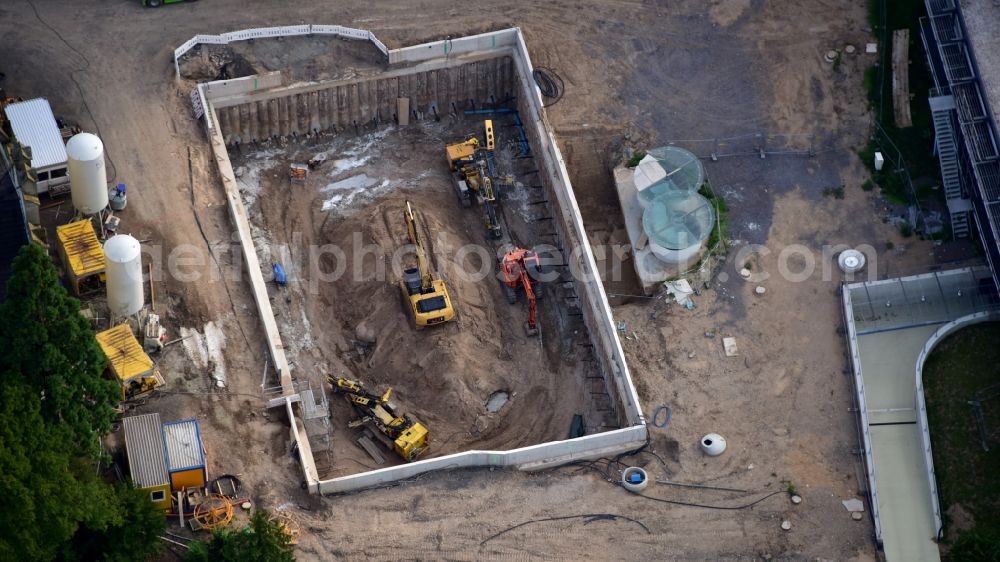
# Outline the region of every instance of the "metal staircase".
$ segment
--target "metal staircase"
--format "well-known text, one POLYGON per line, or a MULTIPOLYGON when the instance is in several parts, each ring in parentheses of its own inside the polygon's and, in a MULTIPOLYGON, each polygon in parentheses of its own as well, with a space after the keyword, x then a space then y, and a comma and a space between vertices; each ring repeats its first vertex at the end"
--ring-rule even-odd
POLYGON ((954 121, 952 116, 955 109, 954 99, 951 95, 930 98, 935 135, 935 147, 940 167, 943 187, 949 211, 952 233, 955 238, 964 238, 969 236, 969 212, 972 208, 969 199, 964 195, 962 185, 962 172, 958 154, 958 141, 956 137, 954 121))

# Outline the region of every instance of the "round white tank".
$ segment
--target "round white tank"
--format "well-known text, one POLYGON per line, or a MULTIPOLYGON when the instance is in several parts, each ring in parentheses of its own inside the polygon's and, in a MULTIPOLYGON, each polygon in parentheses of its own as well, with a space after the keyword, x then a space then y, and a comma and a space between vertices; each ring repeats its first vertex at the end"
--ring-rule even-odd
POLYGON ((129 316, 138 312, 144 306, 144 300, 140 243, 130 235, 116 235, 105 242, 104 247, 106 262, 107 290, 107 300, 111 314, 118 317, 129 316))
POLYGON ((685 249, 677 250, 666 248, 650 240, 649 247, 653 254, 661 261, 667 264, 684 266, 691 262, 695 261, 700 255, 703 249, 700 244, 691 246, 685 249))
POLYGON ((668 264, 685 266, 698 258, 704 247, 704 243, 716 225, 714 209, 707 199, 693 191, 675 191, 662 194, 651 201, 650 205, 643 211, 642 222, 643 228, 648 237, 649 248, 658 259, 668 264))
POLYGON ((103 143, 97 136, 89 133, 79 133, 71 138, 66 145, 66 151, 68 158, 68 171, 70 180, 72 203, 77 210, 84 215, 92 215, 104 209, 108 204, 108 192, 103 143))

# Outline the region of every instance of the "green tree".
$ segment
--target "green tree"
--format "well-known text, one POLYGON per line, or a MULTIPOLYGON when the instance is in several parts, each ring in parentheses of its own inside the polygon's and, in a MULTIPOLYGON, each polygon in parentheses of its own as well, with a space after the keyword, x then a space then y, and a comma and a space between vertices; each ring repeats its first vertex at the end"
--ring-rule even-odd
POLYGON ((51 560, 59 547, 73 535, 81 521, 99 521, 105 505, 105 484, 93 477, 93 466, 79 464, 68 452, 73 450, 71 433, 61 426, 47 424, 42 415, 41 401, 37 391, 15 380, 0 384, 0 494, 5 505, 0 511, 0 560, 51 560))
POLYGON ((266 510, 259 510, 254 513, 249 524, 241 530, 220 529, 214 532, 208 541, 198 541, 191 544, 185 562, 294 562, 293 548, 288 535, 281 524, 270 520, 266 510))
POLYGON ((91 524, 81 525, 72 539, 64 548, 60 559, 66 562, 84 562, 98 560, 109 562, 128 562, 150 559, 161 551, 163 544, 159 539, 166 527, 166 517, 149 499, 148 491, 139 490, 121 483, 108 487, 111 503, 106 518, 91 524))
POLYGON ((95 456, 99 450, 99 437, 110 430, 119 396, 116 383, 105 377, 106 358, 96 341, 89 323, 79 312, 79 302, 70 296, 61 285, 51 260, 40 245, 30 244, 23 248, 13 262, 5 300, 0 305, 0 348, 5 350, 0 359, 1 385, 20 379, 43 394, 42 413, 45 418, 66 425, 72 432, 76 449, 95 456))
POLYGON ((165 521, 161 513, 154 512, 146 494, 126 487, 109 485, 96 475, 95 461, 100 459, 99 438, 110 429, 118 396, 116 383, 103 377, 106 360, 87 321, 79 314, 79 304, 61 287, 50 259, 39 245, 28 245, 15 259, 5 301, 0 304, 0 496, 0 560, 47 561, 58 558, 69 560, 141 560, 156 552, 165 521))

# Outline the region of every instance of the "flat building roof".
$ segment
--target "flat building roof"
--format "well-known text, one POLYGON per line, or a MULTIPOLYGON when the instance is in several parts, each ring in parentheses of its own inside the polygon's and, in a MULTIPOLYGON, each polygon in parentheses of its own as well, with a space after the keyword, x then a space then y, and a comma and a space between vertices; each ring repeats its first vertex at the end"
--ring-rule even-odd
POLYGON ((132 332, 129 324, 122 324, 97 334, 96 338, 102 350, 108 358, 112 372, 120 382, 125 382, 136 377, 146 375, 153 371, 153 362, 145 352, 132 332))
POLYGON ((130 474, 133 482, 138 488, 147 488, 168 485, 169 481, 162 437, 159 413, 153 413, 123 418, 122 424, 125 441, 130 474))
POLYGON ((5 113, 10 122, 12 130, 19 143, 31 147, 32 157, 32 167, 36 169, 42 169, 66 163, 68 159, 63 138, 48 101, 42 97, 30 100, 13 103, 6 106, 5 113))
POLYGON ((195 468, 203 468, 205 464, 199 425, 197 419, 192 418, 163 424, 162 428, 167 457, 167 467, 169 473, 195 468))
POLYGON ((67 264, 75 278, 79 278, 104 271, 106 265, 104 252, 90 220, 81 220, 56 227, 57 235, 68 262, 67 264))

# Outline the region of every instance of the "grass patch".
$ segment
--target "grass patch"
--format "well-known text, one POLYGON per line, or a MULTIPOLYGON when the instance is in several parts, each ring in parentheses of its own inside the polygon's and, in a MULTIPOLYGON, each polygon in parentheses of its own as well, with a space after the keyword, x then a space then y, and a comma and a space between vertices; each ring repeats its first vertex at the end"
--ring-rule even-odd
POLYGON ((874 183, 870 178, 863 183, 861 187, 862 187, 863 191, 869 192, 874 190, 875 185, 874 183))
POLYGON ((836 199, 844 199, 845 193, 845 187, 842 185, 838 187, 829 187, 823 189, 822 194, 827 197, 832 197, 836 199))
MULTIPOLYGON (((912 178, 929 177, 940 180, 938 161, 933 152, 933 119, 927 99, 934 81, 925 63, 926 57, 920 37, 919 19, 926 15, 924 3, 919 1, 893 2, 886 0, 868 0, 868 16, 873 32, 881 39, 878 64, 866 69, 863 82, 868 102, 886 136, 898 149, 912 178), (909 55, 911 63, 909 70, 912 127, 896 128, 893 109, 891 67, 893 30, 909 29, 910 35, 909 55), (882 19, 882 3, 885 2, 885 24, 883 30, 882 19)), ((887 155, 896 151, 878 133, 859 154, 871 174, 873 182, 880 187, 884 196, 892 202, 907 205, 912 204, 914 197, 901 174, 894 167, 893 159, 887 155), (882 171, 874 170, 873 154, 880 149, 887 157, 882 171)), ((943 198, 943 192, 926 192, 915 195, 921 201, 933 198, 943 198)))
POLYGON ((863 80, 863 84, 867 97, 870 109, 876 109, 879 98, 879 81, 878 66, 871 66, 864 71, 863 80))
POLYGON ((717 196, 707 180, 699 189, 698 193, 705 197, 713 206, 717 215, 716 226, 708 237, 707 246, 711 252, 721 241, 727 240, 726 236, 728 227, 728 218, 729 209, 723 198, 717 196))
POLYGON ((629 168, 635 168, 646 155, 647 153, 644 151, 635 151, 630 159, 627 161, 626 166, 629 168))
POLYGON ((876 185, 880 187, 882 195, 887 199, 897 204, 908 205, 912 203, 909 189, 901 172, 893 167, 890 162, 885 163, 882 170, 876 170, 874 166, 874 153, 880 149, 873 139, 864 149, 858 152, 859 156, 869 171, 872 186, 876 185))
MULTIPOLYGON (((988 537, 1000 536, 1000 443, 994 442, 989 452, 984 451, 980 443, 980 435, 972 407, 968 403, 978 392, 1000 382, 1000 322, 989 322, 968 327, 947 338, 932 353, 925 365, 923 377, 936 474, 942 511, 946 511, 951 505, 959 504, 974 517, 975 523, 974 533, 988 537)), ((1000 434, 1000 396, 984 402, 983 410, 988 429, 993 436, 1000 434)), ((962 538, 948 535, 950 542, 962 538)))

